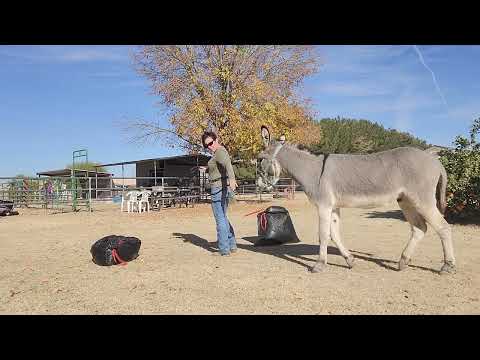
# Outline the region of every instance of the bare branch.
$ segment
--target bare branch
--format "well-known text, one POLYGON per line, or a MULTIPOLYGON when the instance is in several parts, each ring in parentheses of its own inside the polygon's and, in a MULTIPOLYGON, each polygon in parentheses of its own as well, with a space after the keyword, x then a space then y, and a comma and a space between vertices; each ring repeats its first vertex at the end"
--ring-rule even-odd
POLYGON ((179 134, 173 130, 163 128, 156 124, 151 121, 143 120, 134 120, 125 124, 123 128, 124 132, 128 133, 129 142, 134 143, 144 143, 150 140, 156 141, 161 139, 164 134, 173 135, 177 139, 182 141, 192 146, 197 146, 201 145, 200 142, 193 142, 189 139, 179 134))

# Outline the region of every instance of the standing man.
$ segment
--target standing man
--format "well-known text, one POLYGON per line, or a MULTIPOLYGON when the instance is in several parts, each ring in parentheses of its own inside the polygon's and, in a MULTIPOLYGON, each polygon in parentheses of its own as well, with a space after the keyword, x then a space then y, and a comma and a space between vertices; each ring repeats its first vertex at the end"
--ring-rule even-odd
POLYGON ((202 143, 204 147, 214 154, 208 163, 209 180, 211 185, 211 194, 212 208, 216 223, 217 237, 219 252, 213 255, 228 256, 237 251, 237 247, 234 230, 227 217, 227 211, 230 199, 234 197, 234 192, 237 187, 237 185, 230 157, 226 149, 217 141, 217 135, 213 132, 209 131, 202 134, 202 143))

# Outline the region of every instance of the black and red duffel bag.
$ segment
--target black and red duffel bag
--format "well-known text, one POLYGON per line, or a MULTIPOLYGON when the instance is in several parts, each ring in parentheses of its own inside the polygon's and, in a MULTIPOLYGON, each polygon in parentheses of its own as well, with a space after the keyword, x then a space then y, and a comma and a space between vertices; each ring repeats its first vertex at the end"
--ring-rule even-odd
POLYGON ((92 261, 98 265, 105 266, 118 265, 116 264, 124 265, 128 262, 137 258, 139 254, 139 250, 142 242, 136 237, 130 237, 111 235, 103 238, 95 242, 92 246, 90 251, 92 255, 92 261))
POLYGON ((12 201, 4 200, 0 200, 0 216, 14 215, 18 215, 18 212, 17 212, 13 210, 14 206, 14 202, 12 201))
POLYGON ((272 206, 257 215, 258 235, 259 239, 255 242, 255 246, 276 245, 287 243, 295 243, 300 242, 297 236, 288 211, 284 207, 276 206, 272 206))

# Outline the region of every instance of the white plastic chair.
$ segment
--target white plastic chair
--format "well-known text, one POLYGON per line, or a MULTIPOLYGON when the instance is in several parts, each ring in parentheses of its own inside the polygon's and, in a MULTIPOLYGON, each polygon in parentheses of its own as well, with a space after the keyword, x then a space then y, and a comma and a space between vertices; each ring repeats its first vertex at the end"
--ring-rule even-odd
POLYGON ((138 207, 139 200, 138 202, 138 197, 140 194, 140 192, 135 190, 134 191, 130 191, 125 194, 125 196, 122 196, 121 209, 122 213, 124 210, 124 204, 126 201, 127 205, 127 209, 128 213, 133 212, 136 204, 138 207))
POLYGON ((124 203, 126 203, 127 202, 129 197, 129 193, 125 193, 127 194, 121 196, 121 212, 125 211, 124 210, 124 203))
POLYGON ((151 192, 147 190, 144 190, 140 192, 141 198, 138 202, 138 209, 139 213, 141 213, 143 209, 143 204, 146 204, 146 211, 149 212, 150 210, 150 204, 149 200, 151 192))

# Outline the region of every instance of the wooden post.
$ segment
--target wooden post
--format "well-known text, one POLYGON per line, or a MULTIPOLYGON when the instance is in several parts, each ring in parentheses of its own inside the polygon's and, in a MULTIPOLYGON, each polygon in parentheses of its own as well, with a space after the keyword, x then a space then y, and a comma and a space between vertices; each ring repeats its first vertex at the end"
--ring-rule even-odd
POLYGON ((91 213, 92 209, 92 193, 91 189, 92 191, 91 184, 91 177, 88 178, 89 188, 89 210, 91 213))
POLYGON ((96 184, 95 193, 95 199, 98 199, 98 169, 99 168, 95 167, 95 186, 96 184))
POLYGON ((157 184, 157 165, 156 167, 157 162, 158 161, 154 160, 154 174, 155 179, 154 181, 156 187, 157 184))
POLYGON ((124 164, 122 164, 122 198, 124 198, 125 180, 124 175, 124 164))
POLYGON ((295 181, 292 177, 292 198, 294 201, 295 197, 295 181))

